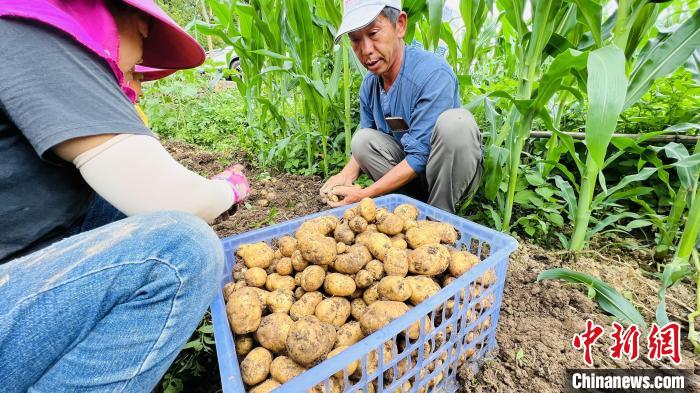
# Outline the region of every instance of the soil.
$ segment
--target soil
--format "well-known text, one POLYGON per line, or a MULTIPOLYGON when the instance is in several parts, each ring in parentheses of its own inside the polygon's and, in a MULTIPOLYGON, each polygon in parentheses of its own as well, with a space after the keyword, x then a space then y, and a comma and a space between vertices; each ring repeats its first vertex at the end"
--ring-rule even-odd
MULTIPOLYGON (((536 282, 538 273, 550 268, 564 267, 594 275, 613 286, 636 305, 647 321, 653 321, 657 300, 658 279, 640 269, 653 261, 650 253, 642 248, 634 248, 634 239, 599 239, 587 251, 574 256, 566 252, 547 250, 518 239, 521 247, 511 256, 497 333, 498 348, 481 365, 476 374, 466 365, 460 369, 459 377, 464 392, 559 392, 564 390, 567 369, 584 368, 583 353, 572 348, 572 338, 585 330, 586 320, 590 319, 605 329, 593 350, 594 368, 678 368, 700 370, 700 360, 693 353, 684 330, 682 342, 682 363, 677 366, 666 363, 649 361, 645 356, 647 331, 643 330, 640 339, 640 358, 633 362, 612 360, 606 353, 610 345, 613 317, 603 312, 595 301, 586 297, 586 288, 557 281, 536 282)), ((221 238, 327 209, 317 196, 323 179, 315 177, 296 176, 274 171, 262 171, 247 165, 246 169, 253 191, 247 202, 234 211, 224 214, 212 225, 221 238)), ((190 169, 208 177, 222 170, 232 162, 249 162, 244 155, 226 157, 203 151, 183 142, 165 141, 165 146, 177 160, 190 169)), ((670 319, 687 328, 686 316, 694 305, 695 293, 689 282, 671 287, 667 300, 670 319)))

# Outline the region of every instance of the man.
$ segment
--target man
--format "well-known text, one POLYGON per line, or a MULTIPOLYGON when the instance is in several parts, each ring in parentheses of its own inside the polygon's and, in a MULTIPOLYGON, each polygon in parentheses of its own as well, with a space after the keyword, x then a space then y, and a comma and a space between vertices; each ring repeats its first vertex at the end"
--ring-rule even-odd
POLYGON ((403 41, 407 24, 407 14, 401 10, 401 0, 346 0, 342 24, 337 31, 336 42, 347 33, 357 57, 369 72, 364 79, 360 91, 360 129, 354 134, 351 145, 352 156, 341 172, 328 180, 320 190, 322 196, 334 194, 343 199, 339 202, 328 202, 332 207, 356 202, 365 197, 373 197, 392 192, 404 193, 450 212, 454 212, 457 202, 478 187, 482 169, 481 136, 472 115, 461 107, 456 76, 447 63, 436 55, 422 50, 406 46, 403 41), (365 189, 352 185, 363 171, 376 182, 365 189), (408 130, 392 129, 385 118, 402 117, 408 130))

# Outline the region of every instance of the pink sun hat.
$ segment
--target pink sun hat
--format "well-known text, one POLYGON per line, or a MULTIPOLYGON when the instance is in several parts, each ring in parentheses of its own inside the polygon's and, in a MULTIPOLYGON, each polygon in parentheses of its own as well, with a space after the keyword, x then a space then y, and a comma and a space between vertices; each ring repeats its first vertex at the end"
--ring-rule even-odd
POLYGON ((153 17, 154 21, 148 36, 144 41, 142 65, 153 68, 168 69, 183 69, 197 67, 205 61, 205 53, 201 45, 164 12, 153 0, 121 0, 125 3, 153 17))
POLYGON ((143 80, 144 82, 148 81, 152 81, 164 78, 176 72, 178 69, 165 69, 155 68, 138 65, 135 68, 134 72, 143 75, 143 80))

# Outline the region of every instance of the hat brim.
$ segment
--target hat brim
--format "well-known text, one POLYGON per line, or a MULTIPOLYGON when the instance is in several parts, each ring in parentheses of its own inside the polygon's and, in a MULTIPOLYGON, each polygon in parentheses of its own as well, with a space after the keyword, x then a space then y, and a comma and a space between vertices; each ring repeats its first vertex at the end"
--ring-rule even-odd
POLYGON ((337 31, 335 38, 335 43, 337 44, 344 34, 361 29, 373 22, 385 7, 382 3, 377 5, 367 6, 351 11, 344 16, 340 26, 337 31))
POLYGON ((168 69, 184 69, 197 67, 205 61, 205 53, 201 45, 174 21, 158 6, 151 0, 122 0, 127 4, 153 17, 153 23, 148 35, 143 44, 143 60, 142 65, 155 68, 168 69))
POLYGON ((177 69, 161 69, 148 67, 137 65, 135 68, 134 72, 142 75, 144 82, 148 81, 152 81, 164 78, 178 71, 177 69))

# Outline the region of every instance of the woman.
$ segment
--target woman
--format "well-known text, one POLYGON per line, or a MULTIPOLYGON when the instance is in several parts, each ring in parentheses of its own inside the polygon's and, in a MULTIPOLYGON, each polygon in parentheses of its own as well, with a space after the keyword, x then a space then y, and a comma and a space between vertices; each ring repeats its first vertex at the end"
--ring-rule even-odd
POLYGON ((172 159, 140 118, 133 106, 136 95, 130 84, 136 64, 167 69, 189 68, 203 63, 204 50, 150 0, 4 0, 0 5, 0 229, 0 379, 3 391, 149 391, 157 383, 197 325, 215 293, 222 274, 223 254, 219 241, 205 221, 212 220, 249 194, 247 179, 235 166, 209 180, 185 169, 172 159))

